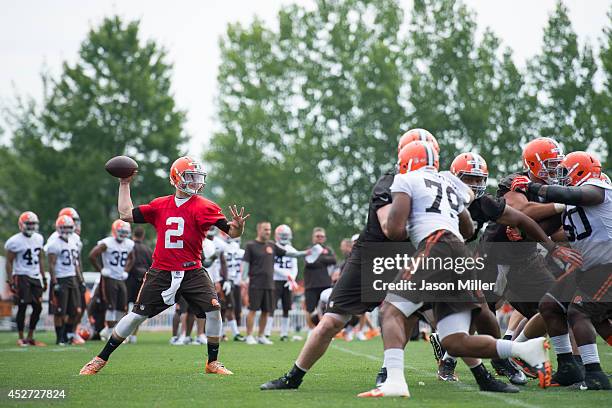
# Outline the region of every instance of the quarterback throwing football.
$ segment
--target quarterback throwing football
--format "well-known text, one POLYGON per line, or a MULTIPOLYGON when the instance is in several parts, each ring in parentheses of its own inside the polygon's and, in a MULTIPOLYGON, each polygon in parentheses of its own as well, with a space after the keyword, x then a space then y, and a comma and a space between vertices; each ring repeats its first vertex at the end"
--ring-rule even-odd
POLYGON ((172 164, 170 171, 170 182, 176 189, 175 194, 157 198, 147 204, 133 207, 129 185, 134 175, 120 180, 118 200, 118 208, 121 220, 128 222, 153 224, 157 232, 157 240, 151 267, 145 276, 133 309, 116 324, 111 336, 102 351, 81 369, 80 375, 95 375, 105 366, 112 352, 145 320, 158 314, 175 303, 175 299, 182 295, 198 318, 206 318, 206 334, 208 338, 208 357, 205 369, 207 373, 229 375, 233 373, 217 360, 222 325, 220 307, 214 285, 208 273, 201 265, 202 244, 209 228, 214 225, 234 238, 242 234, 248 214, 244 215, 244 207, 239 212, 234 204, 230 209, 233 218, 229 223, 218 205, 198 194, 205 186, 206 173, 199 162, 189 157, 181 157, 172 164))

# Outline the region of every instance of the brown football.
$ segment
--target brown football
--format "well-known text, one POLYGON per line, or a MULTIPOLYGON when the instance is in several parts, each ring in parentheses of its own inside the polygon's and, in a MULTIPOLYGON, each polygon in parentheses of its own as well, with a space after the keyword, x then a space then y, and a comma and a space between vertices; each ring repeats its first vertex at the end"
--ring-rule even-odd
POLYGON ((127 156, 116 156, 107 161, 105 168, 108 173, 115 177, 120 178, 126 178, 132 175, 138 167, 138 165, 135 160, 127 156))

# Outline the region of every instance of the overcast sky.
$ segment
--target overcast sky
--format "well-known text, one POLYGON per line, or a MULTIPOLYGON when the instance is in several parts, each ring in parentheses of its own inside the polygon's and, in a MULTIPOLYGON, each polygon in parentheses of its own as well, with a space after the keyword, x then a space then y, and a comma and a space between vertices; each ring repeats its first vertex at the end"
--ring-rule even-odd
MULTIPOLYGON (((0 20, 0 101, 4 104, 10 103, 15 93, 28 94, 40 100, 42 92, 40 73, 44 67, 55 74, 59 74, 62 61, 76 61, 78 48, 90 27, 98 24, 104 16, 118 14, 125 18, 141 20, 141 36, 158 41, 169 50, 169 60, 174 63, 173 91, 179 107, 188 111, 187 129, 192 138, 189 153, 199 155, 212 132, 217 68, 219 64, 218 40, 229 22, 250 22, 255 14, 272 25, 280 6, 296 2, 312 9, 313 0, 183 0, 172 2, 165 0, 88 0, 58 0, 48 1, 17 0, 4 2, 0 20)), ((540 49, 543 28, 556 0, 464 0, 477 14, 479 30, 489 25, 501 38, 504 46, 513 48, 516 61, 520 66, 540 49)), ((606 15, 611 5, 610 0, 564 0, 569 9, 572 24, 581 42, 588 41, 596 45, 608 20, 606 15)), ((409 9, 411 0, 400 0, 405 10, 409 9)))

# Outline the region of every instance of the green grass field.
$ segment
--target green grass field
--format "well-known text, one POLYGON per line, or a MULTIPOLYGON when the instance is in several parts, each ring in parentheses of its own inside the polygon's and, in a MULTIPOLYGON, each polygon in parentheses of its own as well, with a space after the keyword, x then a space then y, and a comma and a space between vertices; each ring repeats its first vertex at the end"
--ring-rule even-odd
MULTIPOLYGON (((138 345, 123 345, 115 352, 106 368, 96 377, 80 377, 77 372, 102 346, 102 342, 90 342, 84 346, 32 348, 18 348, 15 344, 15 333, 2 333, 0 337, 0 407, 14 406, 137 407, 188 407, 193 406, 224 407, 364 407, 377 406, 444 407, 489 407, 493 406, 542 407, 598 407, 612 405, 612 393, 575 391, 566 389, 539 389, 533 380, 518 394, 480 393, 466 366, 458 364, 459 383, 442 383, 436 379, 433 356, 428 342, 412 342, 407 346, 406 373, 412 397, 407 399, 362 400, 355 395, 372 387, 375 374, 381 362, 382 346, 379 338, 366 342, 334 340, 326 356, 307 376, 299 391, 260 392, 258 385, 280 375, 291 366, 303 342, 283 343, 276 341, 273 346, 249 346, 240 343, 228 342, 222 344, 220 358, 236 375, 225 377, 203 374, 206 346, 169 346, 166 333, 142 333, 138 345), (9 389, 65 389, 67 399, 58 401, 11 401, 6 397, 9 389)), ((604 367, 612 367, 612 351, 601 343, 600 352, 604 367)), ((51 333, 40 334, 40 340, 51 343, 53 338, 51 333)))

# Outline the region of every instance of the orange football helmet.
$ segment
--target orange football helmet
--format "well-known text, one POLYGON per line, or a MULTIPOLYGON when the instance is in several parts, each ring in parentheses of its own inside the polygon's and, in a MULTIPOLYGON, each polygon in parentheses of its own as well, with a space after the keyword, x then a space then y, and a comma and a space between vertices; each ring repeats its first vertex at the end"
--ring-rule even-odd
POLYGON ((547 184, 556 184, 556 167, 560 164, 564 157, 561 147, 554 139, 546 137, 540 137, 527 143, 523 150, 522 156, 524 165, 529 172, 547 184))
POLYGON ((73 220, 70 216, 66 215, 62 215, 57 218, 55 225, 57 233, 59 234, 59 236, 67 240, 71 234, 75 231, 75 224, 73 220))
POLYGON ((413 141, 404 146, 400 152, 398 157, 399 173, 403 174, 408 172, 417 170, 424 167, 431 167, 437 170, 439 169, 439 155, 430 143, 423 141, 413 141))
POLYGON ((176 159, 170 168, 170 183, 180 191, 190 195, 196 194, 204 188, 207 174, 202 168, 201 164, 197 161, 187 156, 176 159))
POLYGON ((74 208, 70 207, 64 207, 66 208, 62 208, 58 214, 58 217, 64 215, 66 215, 72 218, 74 222, 75 226, 75 232, 80 235, 81 229, 81 221, 80 217, 78 213, 74 208))
POLYGON ((465 182, 462 178, 465 176, 478 177, 480 181, 478 184, 471 184, 465 183, 475 192, 475 198, 479 198, 483 196, 486 190, 487 181, 489 172, 488 171, 487 163, 479 154, 471 152, 462 153, 455 158, 452 163, 450 169, 451 173, 460 179, 465 182))
POLYGON ((131 227, 129 223, 124 221, 120 219, 118 219, 113 222, 111 231, 112 235, 116 240, 120 242, 129 237, 131 233, 131 227))
POLYGON ((18 223, 19 229, 23 234, 29 237, 34 233, 38 231, 39 225, 39 221, 38 217, 34 212, 30 211, 26 211, 21 214, 18 219, 18 223))
POLYGON ((557 170, 557 178, 560 185, 578 186, 590 179, 594 178, 601 179, 601 164, 597 158, 586 152, 579 151, 568 154, 562 161, 557 170))
POLYGON ((275 228, 275 241, 283 245, 289 244, 291 242, 292 238, 292 232, 291 228, 287 225, 285 224, 281 224, 275 228))
POLYGON ((403 147, 407 145, 408 143, 419 140, 424 141, 431 143, 435 150, 439 154, 440 150, 439 145, 435 137, 428 131, 424 129, 417 128, 409 130, 401 136, 398 145, 398 155, 403 147))

